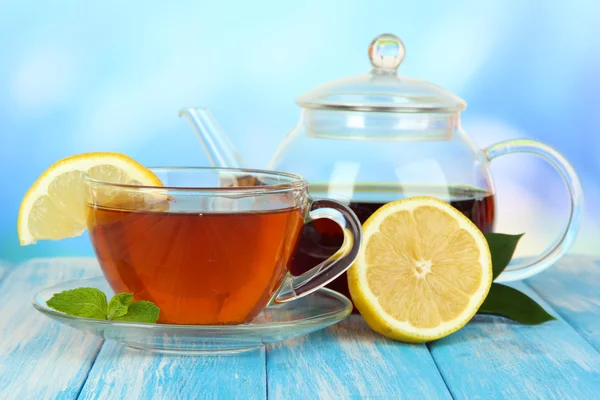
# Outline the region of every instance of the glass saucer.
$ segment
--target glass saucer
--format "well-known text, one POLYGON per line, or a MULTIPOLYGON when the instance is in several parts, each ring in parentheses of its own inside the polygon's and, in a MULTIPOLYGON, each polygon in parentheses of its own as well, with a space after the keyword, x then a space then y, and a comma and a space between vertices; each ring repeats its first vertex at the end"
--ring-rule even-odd
POLYGON ((104 321, 67 315, 49 308, 46 303, 55 293, 80 287, 91 287, 99 289, 110 299, 114 293, 103 276, 65 282, 45 289, 36 294, 33 300, 33 305, 36 309, 52 319, 82 331, 89 332, 107 339, 116 341, 135 349, 161 353, 203 355, 242 352, 258 348, 264 345, 283 341, 319 330, 343 320, 352 311, 352 305, 348 298, 336 292, 324 288, 293 302, 269 306, 250 323, 237 325, 178 325, 104 321))

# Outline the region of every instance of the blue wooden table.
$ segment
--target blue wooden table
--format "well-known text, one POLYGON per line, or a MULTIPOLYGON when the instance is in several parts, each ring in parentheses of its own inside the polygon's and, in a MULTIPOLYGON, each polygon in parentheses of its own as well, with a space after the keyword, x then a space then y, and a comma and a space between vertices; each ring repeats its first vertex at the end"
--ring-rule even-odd
POLYGON ((241 355, 204 357, 167 356, 138 352, 61 325, 36 312, 30 303, 33 294, 43 288, 60 282, 100 274, 96 260, 90 258, 38 259, 19 265, 0 262, 0 399, 204 399, 338 399, 378 398, 392 399, 600 399, 600 260, 585 256, 568 256, 552 268, 527 281, 514 285, 537 299, 558 320, 538 326, 523 326, 501 318, 477 316, 459 332, 430 344, 412 345, 392 341, 372 332, 358 316, 353 316, 323 331, 241 355))

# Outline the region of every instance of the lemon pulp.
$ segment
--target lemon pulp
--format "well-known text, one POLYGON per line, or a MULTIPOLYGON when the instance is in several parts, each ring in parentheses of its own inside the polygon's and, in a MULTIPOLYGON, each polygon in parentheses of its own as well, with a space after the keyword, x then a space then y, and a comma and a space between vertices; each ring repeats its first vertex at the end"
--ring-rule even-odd
POLYGON ((43 172, 26 193, 21 203, 18 218, 18 234, 21 245, 33 244, 40 240, 55 240, 77 236, 84 232, 86 228, 86 217, 84 184, 84 179, 86 175, 94 179, 113 183, 136 184, 162 186, 161 181, 148 169, 129 157, 119 153, 96 152, 77 155, 60 160, 43 172))
POLYGON ((409 198, 388 203, 375 212, 363 225, 363 247, 357 260, 348 272, 349 289, 354 303, 369 325, 375 330, 390 338, 411 342, 423 342, 440 338, 458 330, 472 318, 487 295, 492 281, 492 268, 490 252, 483 234, 468 218, 447 203, 432 197, 421 196, 409 198))

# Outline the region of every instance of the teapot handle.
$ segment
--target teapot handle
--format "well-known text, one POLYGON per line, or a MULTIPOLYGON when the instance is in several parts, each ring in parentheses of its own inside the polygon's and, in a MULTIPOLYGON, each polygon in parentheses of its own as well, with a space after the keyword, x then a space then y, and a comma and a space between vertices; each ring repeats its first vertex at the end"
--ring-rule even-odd
POLYGON ((534 259, 530 258, 512 261, 501 275, 496 278, 495 282, 505 282, 524 279, 539 273, 549 267, 564 255, 573 243, 580 226, 583 206, 583 193, 579 179, 570 163, 557 151, 551 147, 543 143, 531 140, 510 140, 494 144, 482 151, 488 161, 507 154, 518 153, 526 153, 538 156, 549 162, 560 174, 566 186, 570 196, 570 209, 568 222, 558 238, 539 256, 534 259))

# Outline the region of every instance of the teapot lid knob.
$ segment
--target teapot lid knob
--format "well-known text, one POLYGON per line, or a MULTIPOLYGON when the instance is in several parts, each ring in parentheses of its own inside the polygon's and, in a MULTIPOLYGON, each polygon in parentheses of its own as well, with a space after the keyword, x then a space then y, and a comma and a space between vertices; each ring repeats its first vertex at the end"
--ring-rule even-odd
POLYGON ((394 73, 405 57, 405 47, 402 41, 396 36, 392 34, 381 34, 372 41, 369 47, 369 53, 370 61, 374 68, 379 71, 383 70, 394 71, 394 73))
MULTIPOLYGON (((453 113, 466 109, 466 103, 460 98, 438 86, 424 80, 398 75, 398 68, 405 58, 405 46, 400 38, 390 33, 384 33, 374 38, 368 48, 368 54, 372 67, 369 72, 354 76, 341 78, 318 86, 298 97, 297 102, 302 108, 348 111, 371 112, 424 113, 453 113)), ((380 122, 373 122, 376 126, 380 122)))

